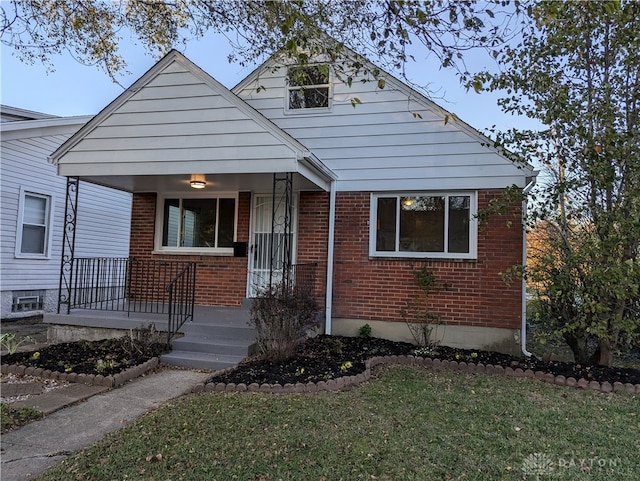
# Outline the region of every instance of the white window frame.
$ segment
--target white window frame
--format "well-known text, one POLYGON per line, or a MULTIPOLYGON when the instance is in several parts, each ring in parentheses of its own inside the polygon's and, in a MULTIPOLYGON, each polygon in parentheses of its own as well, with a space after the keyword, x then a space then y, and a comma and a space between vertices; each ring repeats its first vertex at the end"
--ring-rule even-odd
POLYGON ((45 194, 21 187, 20 192, 17 220, 15 251, 15 258, 36 259, 50 259, 52 248, 52 235, 53 217, 55 201, 54 196, 50 194, 45 194), (27 196, 46 199, 45 226, 44 252, 40 253, 23 253, 22 249, 24 218, 24 210, 27 196))
MULTIPOLYGON (((156 216, 154 246, 154 254, 161 254, 208 255, 232 256, 234 251, 234 247, 174 247, 162 245, 164 224, 164 205, 166 199, 212 199, 231 198, 235 199, 234 224, 234 237, 233 242, 237 242, 238 214, 239 205, 238 198, 238 192, 170 192, 168 193, 158 194, 156 205, 156 216)), ((219 216, 216 216, 216 222, 219 222, 219 216)))
POLYGON ((386 192, 372 193, 370 200, 370 240, 369 253, 370 257, 398 258, 445 259, 477 259, 477 191, 412 191, 410 192, 386 192), (445 249, 448 249, 448 224, 449 208, 448 197, 455 196, 470 196, 469 248, 469 253, 451 252, 408 252, 400 251, 397 246, 400 227, 400 214, 396 215, 396 251, 376 251, 377 227, 377 212, 378 198, 397 197, 397 205, 399 210, 400 197, 446 197, 445 222, 444 230, 445 234, 445 249))
POLYGON ((292 65, 288 66, 285 78, 286 85, 285 88, 285 96, 284 100, 285 104, 285 113, 298 114, 303 113, 307 113, 330 112, 332 108, 332 94, 333 86, 331 69, 329 67, 328 76, 328 83, 324 84, 313 84, 301 86, 299 85, 291 86, 288 79, 289 69, 312 67, 317 67, 329 64, 319 63, 301 66, 297 65, 292 65), (328 88, 328 92, 327 107, 294 108, 290 108, 290 91, 300 89, 301 87, 308 88, 328 88))

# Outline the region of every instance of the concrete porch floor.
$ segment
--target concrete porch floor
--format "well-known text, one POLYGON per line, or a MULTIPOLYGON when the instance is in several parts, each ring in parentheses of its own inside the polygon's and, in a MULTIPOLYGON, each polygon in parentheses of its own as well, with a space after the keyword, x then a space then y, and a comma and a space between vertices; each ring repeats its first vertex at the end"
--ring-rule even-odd
MULTIPOLYGON (((155 324, 157 330, 165 332, 168 330, 167 314, 161 314, 133 312, 129 314, 122 311, 108 311, 89 309, 72 309, 69 314, 45 313, 43 319, 44 324, 74 326, 90 328, 127 330, 149 325, 151 323, 155 324)), ((205 306, 195 305, 193 320, 186 323, 179 331, 184 333, 190 323, 234 327, 249 327, 250 309, 244 306, 237 307, 205 306)))

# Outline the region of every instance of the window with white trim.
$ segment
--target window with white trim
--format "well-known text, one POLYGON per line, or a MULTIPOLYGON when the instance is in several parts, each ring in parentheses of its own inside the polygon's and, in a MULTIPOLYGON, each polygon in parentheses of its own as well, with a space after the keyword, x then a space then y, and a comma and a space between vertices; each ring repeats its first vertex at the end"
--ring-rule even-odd
POLYGON ((50 253, 52 213, 52 198, 51 196, 28 191, 21 189, 20 202, 18 216, 18 224, 15 257, 48 258, 50 253))
POLYGON ((416 193, 372 194, 371 211, 371 231, 370 252, 371 256, 396 257, 475 258, 477 250, 477 227, 473 217, 477 211, 475 192, 453 192, 449 193, 416 193))
POLYGON ((287 74, 287 110, 316 109, 321 108, 328 109, 330 106, 330 94, 329 71, 328 65, 323 64, 300 67, 289 67, 287 74))
POLYGON ((237 196, 233 195, 224 196, 172 196, 160 199, 158 203, 158 227, 162 231, 158 233, 160 250, 208 251, 212 253, 232 253, 235 239, 237 216, 237 196))

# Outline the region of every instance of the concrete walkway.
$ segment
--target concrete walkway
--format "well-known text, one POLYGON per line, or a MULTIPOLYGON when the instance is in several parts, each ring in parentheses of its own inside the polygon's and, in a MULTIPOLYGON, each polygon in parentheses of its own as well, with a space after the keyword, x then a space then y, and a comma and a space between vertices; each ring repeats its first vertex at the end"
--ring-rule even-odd
POLYGON ((75 388, 77 392, 69 399, 71 392, 63 390, 58 394, 51 393, 46 398, 38 396, 41 402, 49 403, 49 410, 56 411, 41 420, 34 422, 15 431, 3 435, 1 441, 1 481, 19 481, 30 480, 75 452, 91 445, 101 439, 108 433, 118 430, 142 415, 160 406, 165 402, 189 392, 196 384, 204 382, 212 376, 212 372, 202 372, 172 369, 164 369, 149 375, 138 378, 118 388, 100 393, 88 393, 80 387, 75 388), (73 404, 77 403, 63 409, 51 408, 57 403, 73 404), (56 396, 67 396, 57 400, 56 396))

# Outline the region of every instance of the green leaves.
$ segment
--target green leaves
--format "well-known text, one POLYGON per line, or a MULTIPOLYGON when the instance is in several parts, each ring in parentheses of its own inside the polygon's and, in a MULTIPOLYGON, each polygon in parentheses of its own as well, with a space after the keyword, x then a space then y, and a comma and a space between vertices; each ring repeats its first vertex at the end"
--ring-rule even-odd
POLYGON ((582 361, 608 364, 621 337, 639 338, 640 333, 630 328, 631 320, 640 326, 640 313, 630 307, 639 301, 636 286, 640 281, 639 252, 640 224, 640 164, 628 159, 637 159, 640 152, 640 87, 638 66, 640 62, 640 6, 635 2, 538 2, 520 17, 524 25, 521 42, 493 56, 504 64, 500 74, 490 75, 482 71, 468 84, 478 92, 481 79, 492 90, 505 92, 500 104, 505 112, 524 114, 546 125, 541 131, 510 131, 499 136, 500 143, 519 157, 534 162, 542 170, 535 200, 529 203, 531 234, 543 239, 530 249, 527 278, 538 294, 547 327, 561 333, 574 352, 582 361))

